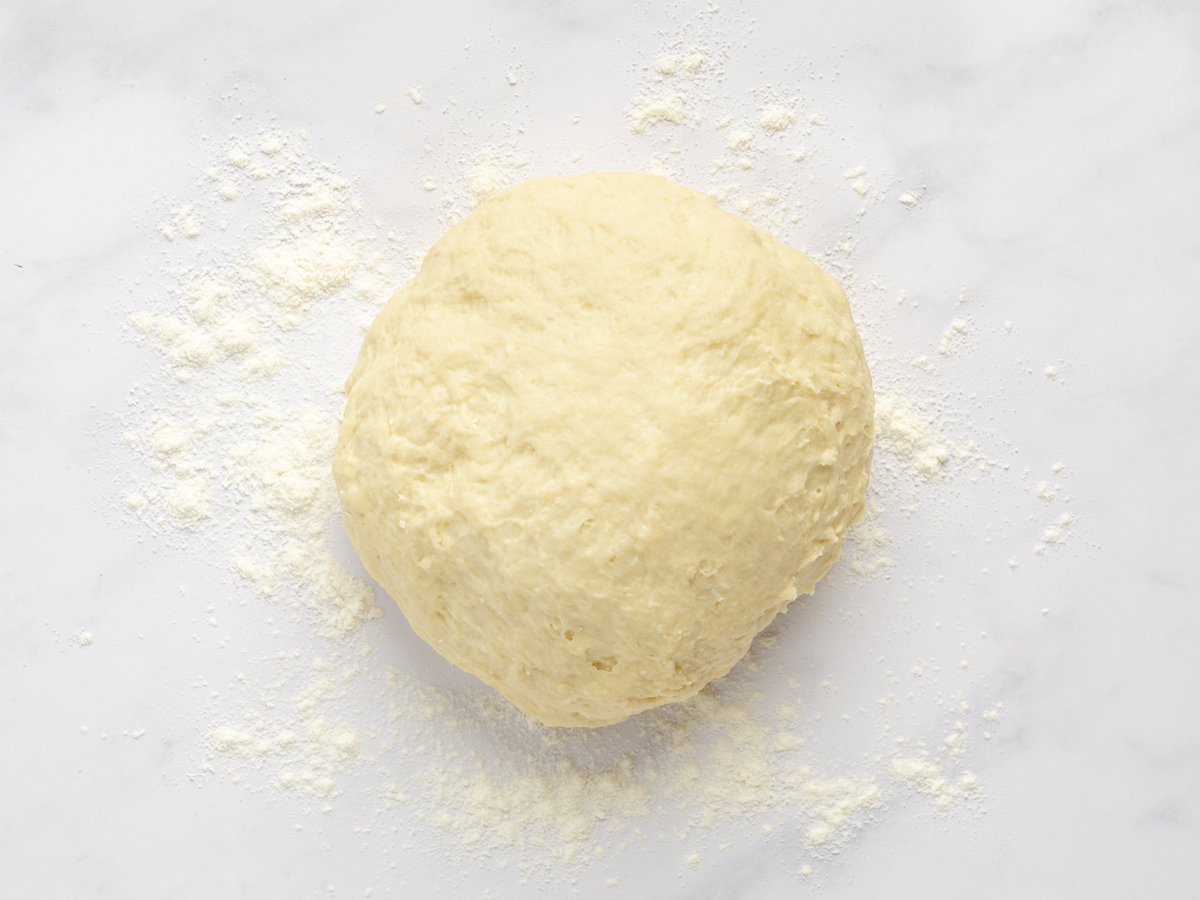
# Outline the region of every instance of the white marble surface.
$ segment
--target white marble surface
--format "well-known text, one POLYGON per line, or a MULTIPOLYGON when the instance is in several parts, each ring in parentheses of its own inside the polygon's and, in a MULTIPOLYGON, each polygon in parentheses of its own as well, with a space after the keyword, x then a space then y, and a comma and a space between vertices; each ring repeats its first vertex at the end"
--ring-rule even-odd
MULTIPOLYGON (((853 224, 855 270, 922 301, 906 315, 879 314, 889 353, 933 356, 943 371, 928 389, 978 421, 990 453, 1013 467, 984 492, 960 475, 904 572, 943 575, 946 586, 919 593, 907 658, 971 656, 970 695, 1004 703, 1005 717, 987 742, 975 717, 970 764, 986 785, 986 807, 940 817, 902 793, 815 875, 824 896, 1184 897, 1200 879, 1200 581, 1196 574, 1200 392, 1200 11, 1191 3, 1022 2, 990 5, 926 2, 723 4, 709 27, 730 46, 713 100, 746 115, 770 86, 826 117, 832 134, 811 169, 842 206, 811 209, 792 241, 828 248, 853 224), (1038 560, 1031 553, 1044 511, 1028 487, 1058 459, 1076 523, 1069 542, 1038 560), (861 162, 892 188, 862 221, 839 173, 861 162), (972 321, 972 352, 942 362, 934 349, 949 320, 963 313, 972 321), (894 199, 906 188, 923 190, 912 211, 894 199)), ((216 649, 189 636, 198 599, 230 589, 219 562, 156 540, 116 506, 128 468, 114 423, 134 382, 151 383, 162 362, 122 332, 130 309, 153 305, 164 245, 154 226, 190 190, 227 133, 266 125, 309 130, 313 149, 356 180, 370 212, 427 244, 437 235, 437 199, 420 190, 429 154, 469 159, 476 145, 509 140, 531 157, 530 172, 639 167, 660 152, 700 180, 725 139, 710 124, 631 135, 625 113, 658 49, 699 20, 701 7, 610 2, 53 4, 13 0, 0 8, 0 456, 5 474, 0 573, 0 756, 7 784, 0 819, 4 895, 25 897, 298 896, 441 896, 800 896, 812 889, 795 871, 806 854, 784 825, 767 839, 754 821, 686 869, 678 842, 640 844, 570 877, 482 867, 450 872, 432 826, 417 851, 390 855, 353 831, 371 805, 348 794, 298 832, 302 801, 213 777, 201 787, 187 776, 205 753, 205 720, 187 706, 195 673, 225 666, 216 649), (418 84, 428 101, 418 110, 404 94, 418 84)), ((874 690, 873 631, 830 632, 826 647, 784 624, 783 645, 838 673, 847 694, 874 690)), ((377 638, 401 665, 457 685, 390 608, 377 638)), ((270 646, 251 617, 235 627, 235 648, 250 659, 270 646)), ((832 608, 857 602, 853 581, 830 587, 832 608)), ((825 746, 840 747, 833 714, 814 727, 825 746)), ((344 372, 355 348, 338 344, 328 372, 344 372)))

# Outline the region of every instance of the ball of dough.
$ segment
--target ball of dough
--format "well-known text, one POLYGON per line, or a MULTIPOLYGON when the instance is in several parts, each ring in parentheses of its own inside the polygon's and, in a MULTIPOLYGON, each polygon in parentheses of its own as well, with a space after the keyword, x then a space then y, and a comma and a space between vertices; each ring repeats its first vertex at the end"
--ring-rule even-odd
POLYGON ((873 439, 873 395, 863 351, 843 290, 811 260, 696 192, 644 173, 602 173, 529 180, 488 200, 434 243, 414 280, 394 295, 370 328, 347 386, 348 400, 333 465, 346 528, 366 568, 398 602, 415 631, 446 657, 546 724, 597 727, 693 694, 737 663, 758 633, 800 593, 809 593, 839 555, 843 534, 864 508, 873 439))

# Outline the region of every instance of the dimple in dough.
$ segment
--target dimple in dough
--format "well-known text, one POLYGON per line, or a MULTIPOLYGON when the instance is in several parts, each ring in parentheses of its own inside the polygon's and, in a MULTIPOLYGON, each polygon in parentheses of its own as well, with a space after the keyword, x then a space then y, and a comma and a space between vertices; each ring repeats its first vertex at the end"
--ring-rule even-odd
POLYGON ((800 593, 809 593, 839 555, 843 534, 864 509, 874 428, 871 380, 844 291, 808 257, 715 205, 709 197, 656 176, 617 172, 529 180, 488 200, 434 243, 414 280, 394 295, 370 328, 347 386, 348 399, 333 466, 347 531, 368 570, 400 605, 415 631, 446 658, 495 687, 517 706, 549 725, 600 726, 693 694, 737 663, 758 633, 800 593))

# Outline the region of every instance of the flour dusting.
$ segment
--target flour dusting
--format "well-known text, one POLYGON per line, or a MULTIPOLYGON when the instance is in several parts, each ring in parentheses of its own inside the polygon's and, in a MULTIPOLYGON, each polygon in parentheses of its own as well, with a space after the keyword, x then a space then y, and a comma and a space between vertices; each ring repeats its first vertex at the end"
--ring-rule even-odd
MULTIPOLYGON (((727 847, 767 839, 793 857, 797 882, 826 873, 873 821, 890 814, 970 815, 983 808, 988 746, 1005 725, 980 669, 987 643, 924 611, 951 592, 925 561, 931 544, 980 555, 978 579, 1016 578, 1063 552, 1081 535, 1064 466, 1018 476, 1010 447, 960 373, 977 341, 1016 340, 1011 325, 992 325, 955 290, 938 297, 896 290, 873 263, 879 233, 928 214, 938 203, 910 172, 856 144, 835 99, 805 74, 743 94, 724 86, 728 68, 749 65, 712 10, 670 33, 651 57, 632 65, 624 112, 614 114, 627 148, 580 147, 569 130, 560 149, 532 146, 517 128, 501 143, 440 126, 419 88, 409 88, 410 116, 462 148, 410 175, 425 225, 380 221, 365 211, 353 180, 316 158, 302 132, 247 129, 213 150, 202 197, 163 202, 154 235, 171 262, 129 312, 128 336, 161 360, 161 376, 132 390, 115 439, 128 449, 131 467, 113 499, 125 517, 165 546, 207 552, 221 568, 208 593, 224 595, 225 608, 187 596, 199 641, 229 659, 228 676, 197 676, 192 686, 204 751, 185 778, 234 782, 305 810, 342 800, 375 811, 372 828, 422 838, 459 867, 514 863, 521 876, 594 868, 607 874, 642 844, 671 840, 681 869, 702 871, 727 847), (436 665, 399 658, 393 601, 375 590, 347 549, 329 465, 344 398, 340 385, 366 324, 421 262, 422 248, 484 200, 527 177, 585 167, 653 170, 705 191, 720 204, 807 253, 846 287, 875 378, 877 439, 869 502, 828 579, 766 630, 734 671, 693 698, 595 732, 544 728, 480 685, 466 684, 436 665), (237 610, 252 610, 259 631, 251 654, 235 657, 223 623, 237 610), (998 495, 993 521, 956 523, 959 496, 998 495), (905 656, 909 631, 947 637, 939 658, 905 656), (937 324, 913 338, 897 326, 920 304, 938 309, 937 324), (823 651, 848 635, 864 652, 851 666, 823 651)), ((1036 379, 1062 382, 1053 364, 1036 379)))

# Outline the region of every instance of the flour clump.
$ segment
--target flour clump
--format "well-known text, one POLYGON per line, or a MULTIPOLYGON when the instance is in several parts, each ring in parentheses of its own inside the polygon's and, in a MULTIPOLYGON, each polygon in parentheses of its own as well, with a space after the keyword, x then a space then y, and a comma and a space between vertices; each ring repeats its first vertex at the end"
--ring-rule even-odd
POLYGON ((836 282, 809 259, 694 191, 649 174, 600 173, 526 181, 487 200, 433 245, 415 278, 392 297, 370 328, 347 386, 348 400, 333 464, 346 528, 366 567, 397 601, 415 630, 443 656, 493 686, 519 707, 550 725, 593 726, 616 723, 643 709, 690 697, 741 659, 755 635, 800 593, 809 593, 837 558, 845 531, 864 509, 874 431, 871 380, 845 295, 836 282))

